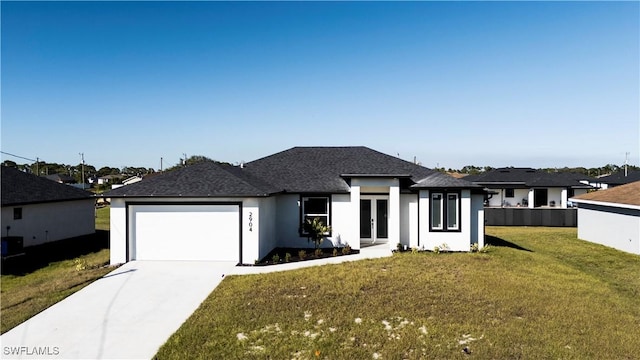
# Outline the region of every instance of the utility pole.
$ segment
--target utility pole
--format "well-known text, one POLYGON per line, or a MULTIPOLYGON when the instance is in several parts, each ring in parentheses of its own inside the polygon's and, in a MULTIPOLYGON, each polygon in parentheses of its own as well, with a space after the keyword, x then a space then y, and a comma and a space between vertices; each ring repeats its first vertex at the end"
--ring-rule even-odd
POLYGON ((630 153, 629 152, 625 152, 625 177, 627 177, 628 173, 628 157, 630 153))
POLYGON ((162 174, 163 168, 163 159, 161 156, 160 161, 160 171, 162 174))
POLYGON ((40 176, 39 169, 39 159, 37 156, 36 161, 36 168, 37 176, 40 176))
POLYGON ((84 176, 84 153, 79 153, 79 154, 81 157, 81 166, 82 180, 82 184, 84 190, 85 179, 84 176))

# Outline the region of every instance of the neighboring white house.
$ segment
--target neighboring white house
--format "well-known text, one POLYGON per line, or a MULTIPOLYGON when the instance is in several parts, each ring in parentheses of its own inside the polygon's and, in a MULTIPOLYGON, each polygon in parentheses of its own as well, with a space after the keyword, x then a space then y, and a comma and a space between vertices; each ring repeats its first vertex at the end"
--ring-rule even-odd
POLYGON ((297 147, 239 166, 208 162, 193 165, 110 191, 103 196, 111 198, 111 264, 137 260, 216 260, 252 264, 277 247, 309 247, 301 225, 307 219, 318 218, 332 227, 323 247, 350 245, 354 250, 373 243, 386 243, 389 249, 395 249, 398 244, 430 250, 444 244, 452 251, 469 251, 472 245, 484 246, 484 192, 479 186, 364 147, 297 147))
POLYGON ((128 185, 141 181, 143 178, 141 176, 137 176, 137 175, 128 178, 122 181, 122 185, 128 185))
POLYGON ((604 190, 589 193, 570 199, 578 204, 578 238, 618 249, 624 251, 640 255, 640 181, 631 183, 604 190))
POLYGON ((550 173, 530 168, 500 168, 478 175, 471 175, 464 178, 466 180, 487 188, 491 194, 485 205, 491 207, 513 207, 536 208, 542 207, 561 208, 566 208, 570 206, 569 198, 586 193, 590 189, 595 189, 590 183, 596 181, 587 176, 575 173, 550 173))
POLYGON ((3 237, 22 237, 24 247, 95 233, 95 200, 89 192, 33 175, 22 172, 16 169, 2 166, 1 171, 1 205, 2 209, 1 220, 3 237))
POLYGON ((123 175, 106 175, 104 176, 98 177, 97 181, 98 185, 110 184, 123 178, 123 175))

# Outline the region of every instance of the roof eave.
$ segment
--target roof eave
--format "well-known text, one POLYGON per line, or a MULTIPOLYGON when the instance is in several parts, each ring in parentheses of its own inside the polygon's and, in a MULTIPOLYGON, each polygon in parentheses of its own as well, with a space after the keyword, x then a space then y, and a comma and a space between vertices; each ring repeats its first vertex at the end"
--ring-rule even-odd
POLYGON ((579 199, 575 198, 570 198, 569 201, 574 202, 579 204, 581 203, 595 205, 611 207, 625 208, 629 209, 640 210, 640 205, 627 204, 621 203, 611 202, 592 200, 579 199))

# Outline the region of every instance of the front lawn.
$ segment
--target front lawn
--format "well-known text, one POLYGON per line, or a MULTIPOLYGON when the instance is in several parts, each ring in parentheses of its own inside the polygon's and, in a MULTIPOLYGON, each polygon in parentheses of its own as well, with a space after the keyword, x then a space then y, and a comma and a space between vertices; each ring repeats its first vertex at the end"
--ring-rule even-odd
POLYGON ((388 258, 344 263, 262 275, 229 276, 156 354, 159 359, 210 358, 239 359, 255 358, 290 359, 348 358, 359 359, 395 359, 452 358, 469 356, 482 359, 545 358, 583 359, 588 358, 638 359, 637 340, 640 323, 640 257, 578 240, 575 229, 487 227, 488 239, 493 245, 488 253, 400 253, 388 258))
POLYGON ((109 223, 109 207, 97 210, 96 227, 96 233, 94 234, 33 247, 27 250, 26 255, 22 257, 13 258, 3 262, 1 281, 1 320, 0 333, 4 333, 9 330, 113 270, 113 267, 105 267, 109 262, 108 237, 109 223))

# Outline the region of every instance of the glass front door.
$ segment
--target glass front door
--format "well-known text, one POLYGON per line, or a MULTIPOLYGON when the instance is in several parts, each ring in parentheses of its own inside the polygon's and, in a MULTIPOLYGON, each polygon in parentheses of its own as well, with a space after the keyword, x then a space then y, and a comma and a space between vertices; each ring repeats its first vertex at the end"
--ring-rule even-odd
POLYGON ((386 240, 388 237, 388 197, 384 196, 362 196, 360 203, 360 236, 362 241, 374 243, 378 240, 386 240))

